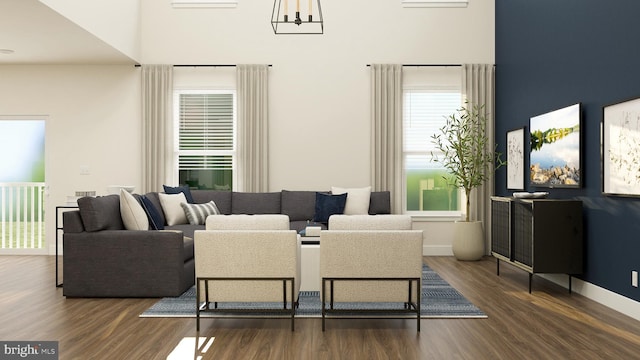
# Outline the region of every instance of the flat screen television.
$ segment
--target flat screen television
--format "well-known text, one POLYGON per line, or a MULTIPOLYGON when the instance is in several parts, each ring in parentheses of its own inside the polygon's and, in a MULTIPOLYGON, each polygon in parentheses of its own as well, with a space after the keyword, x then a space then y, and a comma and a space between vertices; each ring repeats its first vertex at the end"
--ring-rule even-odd
POLYGON ((581 163, 581 134, 580 130, 581 120, 581 103, 568 106, 536 116, 530 118, 530 184, 534 187, 557 188, 580 188, 582 184, 581 163))

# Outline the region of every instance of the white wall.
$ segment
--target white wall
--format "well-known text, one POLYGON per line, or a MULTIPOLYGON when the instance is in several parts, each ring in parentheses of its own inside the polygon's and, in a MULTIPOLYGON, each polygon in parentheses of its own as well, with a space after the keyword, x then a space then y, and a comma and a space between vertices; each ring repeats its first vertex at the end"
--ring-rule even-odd
MULTIPOLYGON (((274 35, 269 22, 273 1, 241 0, 236 9, 172 9, 169 1, 141 0, 141 63, 208 64, 266 63, 274 65, 270 70, 270 190, 277 191, 283 189, 323 190, 335 186, 365 186, 370 184, 369 69, 366 65, 373 63, 494 63, 494 0, 472 0, 468 8, 452 9, 404 9, 398 1, 322 0, 326 34, 309 36, 291 35, 274 35)), ((104 195, 109 184, 132 184, 139 188, 141 180, 140 105, 140 69, 132 66, 0 66, 0 115, 48 115, 46 152, 47 156, 46 179, 51 189, 47 203, 47 240, 53 244, 55 205, 62 204, 77 190, 95 190, 104 195), (90 175, 80 175, 80 166, 89 166, 90 175)), ((425 247, 439 254, 450 245, 450 231, 446 222, 416 222, 415 227, 425 229, 425 247)))
POLYGON ((0 115, 43 115, 47 116, 45 148, 45 179, 49 189, 45 206, 46 235, 48 244, 55 247, 55 205, 65 205, 68 196, 73 196, 77 190, 95 190, 100 195, 107 194, 107 186, 131 184, 139 186, 141 181, 140 69, 132 66, 0 66, 0 115), (80 175, 80 169, 83 165, 89 168, 89 175, 80 175))
MULTIPOLYGON (((472 0, 467 8, 402 8, 400 0, 379 1, 361 0, 340 1, 321 0, 325 24, 325 35, 274 35, 270 23, 273 1, 259 0, 240 0, 236 9, 172 9, 168 1, 142 0, 142 63, 205 64, 271 63, 269 100, 270 106, 270 190, 310 190, 327 189, 333 186, 365 186, 370 184, 370 135, 369 68, 365 65, 373 63, 435 64, 494 63, 494 0, 472 0)), ((425 230, 425 254, 450 254, 451 234, 448 222, 419 221, 413 226, 425 230)))
POLYGON ((472 0, 468 8, 448 9, 402 9, 400 1, 378 1, 358 0, 346 1, 324 0, 322 6, 325 23, 325 35, 274 35, 269 22, 273 5, 273 1, 257 0, 241 0, 236 9, 173 9, 168 1, 142 0, 142 63, 203 64, 267 63, 273 65, 270 72, 270 189, 276 191, 282 189, 326 189, 332 186, 363 186, 369 184, 369 136, 369 69, 366 65, 372 63, 494 63, 494 0, 472 0))
POLYGON ((140 0, 38 0, 91 33, 132 59, 137 60, 139 56, 140 44, 140 0))

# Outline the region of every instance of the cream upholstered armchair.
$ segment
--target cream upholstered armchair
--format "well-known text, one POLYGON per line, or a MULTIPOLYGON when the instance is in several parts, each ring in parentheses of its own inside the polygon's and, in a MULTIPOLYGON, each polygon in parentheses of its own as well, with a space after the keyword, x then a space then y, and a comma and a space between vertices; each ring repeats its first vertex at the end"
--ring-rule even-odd
POLYGON ((325 331, 325 317, 330 314, 359 311, 365 312, 373 310, 338 309, 335 303, 404 303, 404 307, 393 312, 415 312, 417 319, 417 330, 420 331, 420 302, 421 290, 423 234, 421 230, 411 230, 411 218, 407 215, 332 215, 329 220, 329 229, 320 233, 320 274, 322 281, 322 327, 325 331))
MULTIPOLYGON (((273 302, 281 305, 277 308, 259 311, 283 312, 291 316, 291 329, 294 330, 294 315, 300 287, 300 264, 301 242, 295 231, 289 229, 289 219, 287 215, 272 215, 212 215, 206 219, 206 230, 194 231, 194 251, 197 294, 197 331, 200 324, 200 313, 204 311, 209 312, 224 311, 217 306, 225 302, 273 302)), ((240 308, 239 312, 251 310, 240 308)))

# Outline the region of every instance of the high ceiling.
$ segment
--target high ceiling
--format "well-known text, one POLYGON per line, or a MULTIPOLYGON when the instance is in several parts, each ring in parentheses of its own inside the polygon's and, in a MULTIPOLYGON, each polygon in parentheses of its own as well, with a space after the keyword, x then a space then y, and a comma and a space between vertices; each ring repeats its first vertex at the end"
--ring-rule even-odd
POLYGON ((40 2, 36 0, 0 0, 0 65, 17 64, 133 64, 135 61, 91 34, 40 2), (2 49, 13 50, 12 54, 7 54, 2 49))

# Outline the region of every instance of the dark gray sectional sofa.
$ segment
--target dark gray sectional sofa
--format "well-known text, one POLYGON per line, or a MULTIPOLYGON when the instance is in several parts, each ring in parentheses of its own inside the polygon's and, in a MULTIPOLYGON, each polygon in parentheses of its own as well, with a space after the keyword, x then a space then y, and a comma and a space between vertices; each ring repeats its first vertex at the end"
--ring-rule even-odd
MULTIPOLYGON (((85 201, 79 200, 81 210, 64 212, 63 217, 63 295, 70 297, 154 297, 179 296, 194 284, 193 232, 204 228, 204 225, 194 225, 186 224, 166 226, 164 230, 125 230, 120 214, 118 195, 110 195, 85 201)), ((291 229, 301 231, 315 217, 316 191, 290 191, 255 193, 205 190, 191 190, 194 204, 214 201, 221 214, 284 214, 289 216, 291 229)), ((390 214, 390 192, 371 192, 369 214, 390 214)), ((163 223, 164 218, 158 192, 144 194, 158 211, 163 223)))

